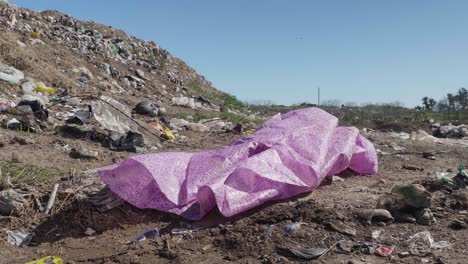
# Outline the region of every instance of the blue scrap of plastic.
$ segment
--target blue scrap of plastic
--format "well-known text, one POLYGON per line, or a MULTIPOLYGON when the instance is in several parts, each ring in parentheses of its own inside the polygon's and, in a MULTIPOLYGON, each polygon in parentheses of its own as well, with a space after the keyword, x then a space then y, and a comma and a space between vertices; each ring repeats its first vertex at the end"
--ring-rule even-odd
POLYGON ((153 239, 160 236, 158 229, 154 228, 153 228, 133 238, 130 242, 137 242, 142 241, 148 239, 153 239))
POLYGON ((301 227, 302 223, 298 222, 296 223, 287 224, 285 227, 285 230, 288 235, 292 235, 295 231, 301 227))

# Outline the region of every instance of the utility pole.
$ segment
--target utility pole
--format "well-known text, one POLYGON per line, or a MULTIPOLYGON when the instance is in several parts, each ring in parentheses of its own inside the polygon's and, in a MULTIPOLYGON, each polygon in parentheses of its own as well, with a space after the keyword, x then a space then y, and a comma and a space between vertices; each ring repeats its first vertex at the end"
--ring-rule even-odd
POLYGON ((318 88, 318 106, 320 106, 320 86, 316 87, 318 88))

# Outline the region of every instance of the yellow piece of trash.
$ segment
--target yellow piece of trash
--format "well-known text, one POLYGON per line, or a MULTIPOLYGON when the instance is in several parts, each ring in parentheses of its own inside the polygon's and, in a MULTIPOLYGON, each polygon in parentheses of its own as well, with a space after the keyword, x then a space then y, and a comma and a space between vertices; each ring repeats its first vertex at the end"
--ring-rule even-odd
POLYGON ((207 251, 207 250, 211 249, 212 245, 210 244, 207 245, 203 247, 202 248, 203 251, 207 251))
POLYGON ((164 134, 162 135, 165 139, 169 140, 173 140, 176 139, 176 138, 172 132, 169 128, 165 127, 164 130, 164 134))
POLYGON ((37 38, 36 39, 40 37, 40 32, 37 32, 35 31, 31 33, 31 37, 33 38, 37 38))
POLYGON ((243 132, 247 135, 250 135, 254 133, 254 131, 252 130, 246 130, 243 132))
POLYGON ((44 83, 40 82, 37 82, 35 87, 35 91, 38 92, 52 94, 56 93, 55 92, 55 90, 53 88, 49 87, 47 87, 44 83))
POLYGON ((48 256, 41 259, 26 263, 27 264, 63 264, 63 262, 61 258, 60 257, 52 256, 48 256))

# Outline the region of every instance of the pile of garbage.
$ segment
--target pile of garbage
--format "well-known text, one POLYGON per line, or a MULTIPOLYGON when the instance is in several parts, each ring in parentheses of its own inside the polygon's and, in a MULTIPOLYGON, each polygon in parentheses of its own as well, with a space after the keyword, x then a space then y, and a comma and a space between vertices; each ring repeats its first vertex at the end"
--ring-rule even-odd
POLYGON ((451 124, 446 125, 442 125, 439 123, 433 123, 431 126, 433 133, 434 136, 440 138, 464 139, 468 139, 468 125, 463 124, 461 125, 456 126, 451 124))
MULTIPOLYGON (((422 142, 442 144, 464 146, 468 146, 468 138, 464 137, 437 137, 428 133, 423 130, 419 130, 411 132, 411 134, 404 132, 397 133, 392 131, 390 134, 391 137, 402 140, 408 140, 422 142)), ((434 135, 439 135, 436 131, 434 135)))
MULTIPOLYGON (((18 39, 10 44, 21 50, 33 51, 33 45, 47 47, 56 44, 76 53, 76 63, 66 68, 59 57, 55 65, 48 61, 48 65, 61 74, 60 78, 71 79, 72 86, 68 86, 48 75, 41 75, 34 71, 40 64, 35 64, 28 68, 20 67, 5 63, 0 63, 0 86, 9 88, 0 92, 0 126, 7 129, 39 133, 46 131, 55 131, 63 136, 95 141, 112 150, 140 152, 148 148, 154 150, 160 147, 161 140, 173 140, 184 137, 178 134, 182 130, 209 133, 213 131, 235 131, 235 124, 215 118, 201 120, 195 123, 193 119, 174 119, 175 114, 173 110, 186 108, 190 111, 220 112, 221 107, 214 102, 199 94, 192 94, 201 92, 218 93, 205 78, 153 42, 141 40, 114 29, 90 22, 83 22, 55 11, 36 12, 28 9, 20 8, 5 1, 0 1, 0 30, 7 31, 18 39), (133 96, 132 100, 126 100, 129 95, 133 96), (192 85, 198 87, 191 90, 192 85)), ((64 147, 73 157, 96 158, 95 152, 79 147, 64 147)))
MULTIPOLYGON (((234 124, 224 121, 219 118, 205 119, 195 123, 190 115, 187 119, 173 118, 168 121, 166 117, 167 111, 160 102, 146 99, 138 103, 132 109, 111 97, 103 95, 99 97, 88 96, 88 97, 71 96, 60 90, 48 86, 44 83, 25 76, 23 72, 4 64, 0 64, 0 80, 21 87, 20 98, 13 94, 8 95, 11 99, 0 97, 0 123, 4 128, 38 133, 48 129, 54 129, 66 137, 78 138, 100 142, 104 146, 116 151, 128 151, 139 152, 147 148, 157 149, 161 140, 172 140, 182 137, 177 133, 182 130, 191 130, 197 132, 222 131, 233 131, 234 124)), ((94 158, 98 155, 85 149, 68 149, 71 156, 79 158, 94 158)), ((91 77, 88 69, 80 66, 80 71, 91 77)))
MULTIPOLYGON (((220 107, 210 101, 191 96, 187 93, 192 85, 196 85, 199 89, 211 92, 217 92, 203 76, 197 74, 194 70, 152 41, 146 41, 129 36, 123 32, 91 22, 84 22, 77 20, 70 16, 53 11, 36 12, 28 9, 18 8, 14 5, 4 1, 0 1, 0 29, 15 32, 21 35, 16 44, 25 49, 32 45, 49 45, 55 43, 66 47, 83 56, 84 60, 94 67, 79 67, 71 69, 62 69, 65 74, 72 77, 76 86, 93 86, 105 91, 117 93, 130 93, 134 91, 148 90, 157 91, 164 95, 169 93, 173 95, 171 101, 173 105, 185 106, 194 109, 206 109, 219 111, 220 107)), ((16 84, 23 78, 20 73, 7 66, 0 66, 0 77, 16 84)))

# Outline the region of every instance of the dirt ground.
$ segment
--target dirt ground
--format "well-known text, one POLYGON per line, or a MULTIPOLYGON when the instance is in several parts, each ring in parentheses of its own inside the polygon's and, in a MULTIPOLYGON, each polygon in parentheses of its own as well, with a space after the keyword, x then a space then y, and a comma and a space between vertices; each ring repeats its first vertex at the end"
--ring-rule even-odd
MULTIPOLYGON (((367 224, 356 218, 356 212, 376 207, 379 198, 389 192, 394 185, 411 183, 428 178, 433 179, 436 172, 455 171, 461 163, 468 163, 468 148, 464 146, 418 142, 396 139, 386 132, 371 132, 365 134, 383 154, 379 154, 380 172, 373 176, 342 175, 344 181, 326 181, 315 191, 284 201, 267 204, 229 220, 214 211, 199 222, 189 222, 177 216, 152 210, 141 210, 127 204, 102 213, 84 200, 86 194, 103 186, 92 170, 121 161, 136 153, 111 151, 97 142, 88 141, 49 129, 40 135, 0 128, 0 192, 7 187, 6 175, 14 173, 13 186, 29 194, 29 203, 15 216, 0 216, 0 263, 24 263, 51 255, 61 257, 65 263, 291 263, 298 261, 277 255, 277 247, 300 248, 331 248, 329 252, 311 263, 466 263, 467 246, 468 200, 465 192, 446 194, 439 191, 433 193, 432 211, 438 222, 430 226, 395 222, 384 226, 367 224), (336 242, 343 241, 360 243, 372 241, 372 231, 382 230, 382 240, 389 246, 395 246, 395 252, 389 257, 360 253, 346 254, 336 249, 336 242), (429 231, 435 241, 448 241, 452 247, 433 251, 429 256, 401 256, 401 252, 408 252, 407 239, 422 231, 429 231), (28 247, 16 247, 7 242, 6 230, 24 230, 36 234, 28 247), (97 159, 76 159, 69 156, 69 149, 81 146, 99 153, 97 159), (47 203, 54 183, 61 184, 50 216, 41 212, 39 208, 47 203), (348 236, 329 229, 329 222, 341 221, 345 225, 356 230, 356 236, 348 236), (135 243, 128 243, 134 236, 156 227, 162 236, 135 243), (293 233, 285 233, 285 224, 302 223, 301 227, 293 233), (173 228, 185 228, 194 231, 188 235, 172 234, 173 228), (406 148, 401 155, 388 146, 394 142, 406 148), (437 152, 436 161, 423 158, 422 152, 437 152), (89 227, 96 231, 92 236, 84 233, 89 227), (452 223, 457 220, 463 224, 454 230, 452 223), (402 169, 406 164, 423 170, 402 169)), ((148 69, 141 66, 136 60, 147 60, 135 51, 135 61, 120 62, 119 54, 81 53, 71 49, 80 44, 70 37, 64 44, 51 30, 58 26, 49 22, 46 16, 62 17, 52 10, 41 13, 27 11, 36 19, 20 21, 40 28, 44 45, 31 45, 30 32, 4 30, 0 32, 0 61, 24 71, 26 75, 54 87, 60 99, 76 96, 81 97, 108 95, 130 107, 144 99, 155 100, 168 111, 166 118, 196 116, 206 118, 228 113, 209 110, 194 110, 171 105, 172 98, 182 96, 205 96, 225 110, 234 107, 239 102, 219 91, 187 65, 164 51, 157 52, 158 67, 148 69), (133 88, 124 81, 126 75, 134 75, 136 69, 144 70, 147 78, 146 87, 133 88), (85 66, 95 77, 86 85, 79 82, 80 75, 71 69, 85 66), (109 63, 117 73, 109 75, 101 63, 109 63), (111 83, 110 87, 101 85, 102 79, 111 83), (22 49, 17 42, 28 44, 22 49), (119 92, 118 86, 125 87, 124 92, 119 92)), ((182 130, 187 139, 173 142, 164 141, 158 149, 148 149, 138 154, 166 151, 200 151, 224 146, 239 136, 228 132, 202 133, 182 130)), ((367 118, 375 129, 411 132, 421 125, 406 118, 390 107, 382 116, 387 121, 375 122, 374 118, 367 118), (387 122, 397 116, 405 123, 387 122)), ((80 29, 95 29, 112 38, 125 39, 132 44, 135 39, 111 28, 89 22, 78 22, 80 29)), ((15 101, 22 94, 19 86, 2 83, 0 92, 5 94, 5 98, 15 101)), ((356 118, 355 111, 368 114, 369 109, 340 109, 335 116, 356 118)), ((278 106, 278 111, 261 105, 262 115, 253 117, 260 120, 282 110, 286 111, 291 109, 278 106)), ((245 118, 253 112, 241 112, 230 116, 245 118)), ((57 109, 50 110, 68 112, 71 108, 57 109)), ((150 121, 146 116, 140 120, 150 121)))
MULTIPOLYGON (((371 241, 371 232, 382 228, 386 239, 396 246, 395 252, 390 258, 360 253, 344 254, 334 248, 314 263, 420 263, 424 261, 431 263, 466 263, 468 229, 453 230, 448 226, 454 220, 468 221, 466 202, 460 205, 452 195, 434 192, 432 209, 438 222, 430 226, 404 223, 393 223, 386 226, 368 225, 355 218, 355 212, 364 209, 375 208, 378 199, 396 184, 409 183, 432 176, 437 172, 443 172, 456 169, 459 164, 468 160, 468 147, 408 141, 391 138, 388 133, 373 132, 365 134, 378 149, 391 154, 379 156, 379 174, 372 176, 343 176, 344 181, 325 181, 320 188, 303 196, 273 204, 266 205, 232 219, 226 219, 217 212, 213 212, 200 222, 188 222, 176 216, 151 210, 140 210, 127 204, 103 213, 98 211, 90 205, 77 199, 65 189, 70 183, 65 176, 117 162, 133 154, 107 150, 96 143, 64 138, 53 133, 36 135, 1 129, 0 141, 5 144, 0 153, 0 161, 12 160, 12 153, 17 153, 20 164, 34 165, 56 172, 54 178, 32 183, 28 188, 32 189, 45 199, 56 181, 62 184, 55 209, 49 218, 32 209, 20 216, 12 218, 0 217, 0 229, 18 229, 25 228, 36 233, 31 246, 21 248, 9 245, 3 231, 0 239, 1 263, 23 263, 50 255, 59 256, 67 263, 290 263, 297 261, 276 254, 275 247, 327 248, 342 240, 358 242, 371 241), (412 235, 426 230, 431 233, 435 241, 448 241, 452 248, 434 251, 427 257, 410 256, 402 258, 397 253, 408 251, 408 247, 405 243, 412 235), (100 154, 96 161, 73 160, 62 148, 67 145, 82 144, 88 148, 99 150, 100 154), (356 236, 350 237, 328 229, 326 223, 338 220, 357 230, 356 236), (130 244, 126 243, 138 234, 152 228, 158 228, 161 233, 160 237, 130 244), (172 228, 193 228, 204 227, 192 233, 192 239, 171 233, 172 228), (284 232, 284 224, 303 221, 301 228, 289 235, 284 232), (396 151, 387 146, 394 141, 406 148, 405 154, 393 155, 396 151), (31 144, 23 145, 10 143, 15 136, 32 140, 31 144), (436 155, 436 160, 424 159, 420 153, 425 151, 442 152, 436 155), (403 165, 411 165, 423 168, 423 172, 402 169, 403 165), (83 234, 88 227, 98 232, 91 236, 83 234)), ((208 136, 192 132, 187 134, 188 140, 185 144, 164 143, 158 151, 199 150, 224 146, 237 136, 227 133, 212 134, 208 136)))

